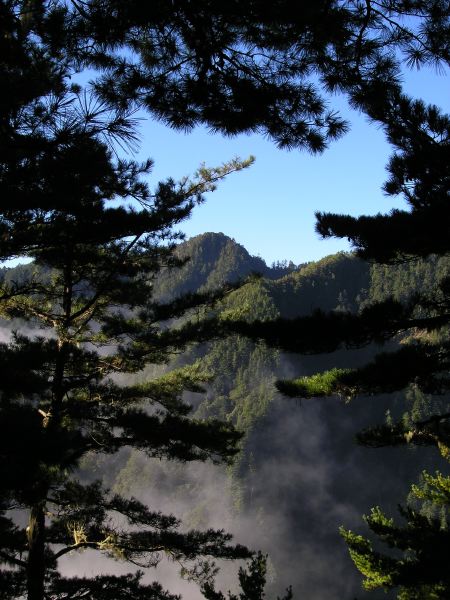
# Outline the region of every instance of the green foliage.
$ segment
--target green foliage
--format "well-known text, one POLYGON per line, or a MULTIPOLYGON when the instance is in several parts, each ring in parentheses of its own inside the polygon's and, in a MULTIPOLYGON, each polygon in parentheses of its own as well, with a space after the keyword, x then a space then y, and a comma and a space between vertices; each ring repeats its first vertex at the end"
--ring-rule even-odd
POLYGON ((309 398, 324 396, 329 396, 335 394, 339 388, 339 384, 344 376, 352 371, 335 368, 329 371, 311 376, 283 382, 282 381, 277 382, 277 387, 280 392, 288 396, 294 397, 309 398))
POLYGON ((423 502, 429 503, 433 506, 438 507, 443 507, 445 510, 447 520, 450 506, 450 478, 437 471, 435 477, 426 472, 422 472, 422 485, 413 485, 411 490, 413 497, 423 502))
POLYGON ((264 280, 254 276, 247 284, 242 286, 228 297, 223 305, 220 315, 221 320, 228 320, 245 319, 248 323, 255 320, 268 321, 277 317, 279 313, 272 295, 272 290, 270 284, 264 280))
POLYGON ((435 288, 436 282, 442 281, 448 273, 449 269, 449 257, 445 255, 442 256, 432 255, 426 259, 410 261, 397 265, 389 265, 373 263, 370 267, 370 277, 371 281, 370 290, 368 301, 373 302, 381 301, 388 297, 392 297, 396 300, 405 301, 409 300, 413 296, 419 293, 427 293, 435 288))
POLYGON ((450 590, 450 581, 446 567, 449 536, 449 500, 450 478, 439 473, 434 477, 424 471, 422 485, 413 485, 410 496, 410 505, 405 508, 400 507, 400 512, 406 523, 402 526, 396 525, 393 519, 387 517, 379 508, 375 508, 365 520, 373 534, 392 550, 388 555, 375 551, 371 542, 360 535, 341 529, 342 534, 348 546, 351 557, 359 571, 365 576, 364 585, 366 589, 371 590, 378 588, 389 589, 398 589, 398 598, 402 600, 414 600, 419 598, 442 599, 447 598, 450 590), (437 507, 444 509, 437 513, 437 507), (435 510, 430 512, 430 506, 435 510))
POLYGON ((364 395, 405 390, 411 380, 425 392, 438 394, 447 392, 450 387, 450 381, 446 375, 450 365, 442 356, 447 352, 448 344, 443 345, 417 344, 402 347, 396 352, 378 354, 372 362, 359 369, 333 369, 327 372, 315 375, 290 382, 278 382, 278 389, 289 396, 309 398, 317 396, 326 396, 337 394, 349 398, 359 395, 364 395))
POLYGON ((251 257, 245 249, 234 241, 222 234, 205 233, 190 239, 177 247, 174 254, 181 260, 186 262, 181 268, 163 272, 159 275, 155 287, 155 296, 159 299, 172 298, 187 292, 211 291, 223 285, 243 279, 253 272, 271 276, 271 271, 262 260, 256 257, 251 257))
POLYGON ((324 311, 340 310, 357 311, 370 283, 369 272, 369 265, 350 254, 339 253, 301 267, 296 271, 275 282, 271 287, 271 292, 283 317, 290 318, 309 314, 319 308, 324 311))
POLYGON ((447 400, 445 396, 425 396, 417 386, 411 386, 406 393, 407 411, 400 417, 393 418, 390 411, 386 423, 369 427, 358 433, 356 437, 359 444, 370 447, 399 446, 433 446, 437 448, 442 456, 447 459, 449 455, 450 435, 447 417, 447 400))

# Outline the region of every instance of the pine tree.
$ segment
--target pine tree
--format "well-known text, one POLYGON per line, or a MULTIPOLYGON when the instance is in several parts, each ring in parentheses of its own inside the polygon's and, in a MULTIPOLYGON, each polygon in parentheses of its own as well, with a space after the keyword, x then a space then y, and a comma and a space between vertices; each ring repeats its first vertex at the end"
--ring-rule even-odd
POLYGON ((391 550, 387 555, 375 550, 371 540, 342 528, 341 532, 349 548, 350 554, 356 566, 365 577, 363 584, 368 591, 380 588, 386 590, 399 589, 398 598, 405 600, 431 599, 435 600, 449 598, 450 582, 448 568, 449 518, 450 494, 450 478, 438 472, 434 476, 423 472, 421 485, 413 485, 407 507, 398 507, 405 524, 401 525, 396 524, 393 519, 388 517, 377 506, 365 520, 379 545, 380 541, 391 550))
POLYGON ((2 25, 7 33, 2 41, 3 78, 10 92, 5 108, 19 98, 27 104, 40 95, 68 85, 68 77, 88 68, 92 77, 92 88, 104 108, 119 107, 124 111, 145 108, 151 115, 176 128, 190 129, 199 123, 231 135, 243 132, 262 132, 282 147, 300 147, 316 153, 345 132, 347 125, 335 110, 329 108, 330 92, 344 92, 358 109, 367 110, 367 99, 382 113, 386 99, 400 90, 402 65, 405 61, 411 66, 447 62, 450 56, 448 3, 444 0, 355 1, 325 0, 302 4, 301 8, 287 0, 280 0, 271 5, 257 1, 248 2, 207 0, 159 2, 144 6, 137 0, 74 0, 67 2, 60 0, 5 0, 2 4, 2 25), (39 62, 38 70, 30 62, 30 58, 39 62))
POLYGON ((202 373, 194 366, 139 385, 122 385, 118 376, 136 373, 149 363, 164 364, 173 353, 210 334, 188 319, 184 326, 174 327, 167 325, 197 306, 210 304, 225 293, 192 294, 161 305, 152 300, 153 280, 161 268, 175 268, 179 263, 171 253, 178 234, 172 228, 188 216, 203 192, 211 189, 217 179, 246 165, 238 160, 214 170, 202 169, 197 180, 160 183, 153 194, 142 178, 151 167, 116 159, 104 142, 71 117, 63 138, 40 163, 49 162, 39 182, 50 198, 62 198, 64 202, 10 213, 1 220, 13 249, 20 244, 22 256, 35 259, 28 279, 3 285, 1 309, 3 318, 19 318, 43 333, 32 335, 14 333, 10 344, 2 343, 2 433, 1 437, 2 489, 2 510, 28 514, 28 523, 23 527, 6 511, 2 523, 3 597, 16 598, 26 594, 29 599, 102 597, 116 589, 116 597, 166 597, 158 586, 139 585, 139 576, 67 580, 57 572, 58 560, 74 550, 95 549, 108 556, 146 568, 157 563, 162 552, 179 561, 206 555, 228 558, 249 556, 245 548, 228 544, 230 536, 221 531, 179 533, 177 519, 154 512, 137 501, 112 494, 99 483, 88 484, 77 477, 77 466, 89 453, 112 454, 127 446, 145 452, 148 456, 183 461, 200 460, 229 461, 237 451, 236 444, 241 436, 229 423, 196 420, 189 417, 190 407, 181 398, 183 390, 201 391, 202 373), (134 208, 123 202, 134 198, 134 208))
POLYGON ((364 110, 366 97, 381 99, 399 89, 401 60, 417 65, 448 61, 450 56, 448 2, 435 0, 402 0, 394 2, 319 0, 299 6, 287 0, 280 0, 270 6, 258 1, 244 3, 233 0, 226 4, 213 0, 162 2, 146 7, 136 0, 124 3, 119 0, 91 0, 83 3, 74 2, 73 18, 77 28, 91 44, 83 47, 78 55, 91 66, 104 69, 104 77, 95 85, 104 100, 120 98, 125 107, 136 101, 171 126, 189 128, 199 123, 206 123, 211 129, 231 134, 252 131, 265 133, 281 147, 301 147, 313 152, 321 152, 330 141, 343 134, 347 126, 340 116, 328 106, 329 92, 342 91, 350 96, 353 103, 364 110), (120 44, 129 48, 139 60, 131 61, 116 51, 120 44))
MULTIPOLYGON (((227 597, 221 592, 216 590, 214 584, 208 579, 201 587, 202 595, 208 600, 263 600, 266 596, 265 592, 267 569, 267 555, 258 552, 247 565, 247 569, 240 567, 238 576, 241 589, 238 596, 228 591, 227 597)), ((281 599, 278 596, 278 600, 293 600, 292 588, 288 588, 285 596, 281 599)))
POLYGON ((176 518, 155 512, 133 499, 118 497, 98 483, 82 482, 76 469, 87 454, 115 453, 128 446, 154 457, 183 461, 212 459, 217 462, 232 460, 241 435, 227 423, 190 419, 190 407, 181 398, 183 390, 200 391, 203 374, 195 366, 140 385, 121 385, 117 376, 139 372, 148 363, 164 364, 174 352, 203 337, 196 323, 173 329, 167 325, 193 308, 213 302, 225 292, 187 296, 163 305, 152 301, 153 280, 161 268, 175 268, 182 263, 171 254, 180 235, 174 229, 222 176, 249 164, 236 160, 216 169, 201 168, 195 180, 165 181, 152 194, 144 178, 151 170, 151 160, 141 164, 116 157, 114 142, 134 143, 136 123, 121 110, 92 104, 87 94, 82 105, 79 88, 67 84, 70 70, 58 54, 36 40, 31 28, 44 16, 30 3, 31 17, 8 10, 20 4, 3 4, 2 73, 11 93, 3 98, 1 176, 1 257, 21 256, 34 259, 28 276, 1 286, 1 316, 28 321, 35 334, 14 333, 10 343, 2 343, 1 466, 1 592, 3 598, 42 598, 172 597, 157 584, 140 583, 141 573, 122 577, 64 578, 58 573, 58 560, 71 552, 87 548, 141 567, 155 565, 163 552, 176 561, 193 560, 203 555, 230 558, 250 556, 246 548, 229 544, 230 536, 219 530, 180 532, 176 518))

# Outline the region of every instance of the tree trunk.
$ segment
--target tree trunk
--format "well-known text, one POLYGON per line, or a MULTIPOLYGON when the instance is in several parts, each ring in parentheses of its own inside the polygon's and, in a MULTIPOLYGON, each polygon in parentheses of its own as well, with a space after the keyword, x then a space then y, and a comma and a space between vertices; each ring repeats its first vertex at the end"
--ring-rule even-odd
POLYGON ((27 587, 28 591, 28 600, 44 600, 45 559, 45 502, 40 502, 31 508, 29 524, 27 531, 28 541, 27 587))

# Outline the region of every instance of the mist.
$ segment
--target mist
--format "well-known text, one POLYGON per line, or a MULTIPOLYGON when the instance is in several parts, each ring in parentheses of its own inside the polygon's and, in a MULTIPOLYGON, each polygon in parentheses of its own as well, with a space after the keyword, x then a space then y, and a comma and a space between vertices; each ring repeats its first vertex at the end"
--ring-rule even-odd
MULTIPOLYGON (((408 448, 369 449, 356 446, 354 435, 363 428, 384 420, 386 408, 392 406, 392 397, 360 398, 348 404, 335 398, 298 402, 275 394, 266 412, 247 433, 237 468, 218 467, 207 463, 178 464, 149 459, 139 452, 123 454, 109 470, 107 463, 98 465, 108 484, 118 493, 136 497, 152 509, 181 518, 183 529, 224 529, 234 535, 234 541, 269 554, 268 597, 280 596, 288 585, 293 585, 294 597, 315 600, 332 600, 367 596, 361 587, 361 577, 352 563, 345 545, 338 532, 339 525, 367 534, 361 515, 374 506, 380 506, 395 517, 397 504, 404 501, 410 485, 431 458, 432 450, 418 453, 408 448)), ((163 559, 157 568, 146 573, 147 582, 156 579, 172 592, 179 593, 187 600, 202 599, 197 585, 179 579, 179 566, 163 559)), ((116 568, 92 556, 82 555, 61 564, 66 574, 92 573, 116 568)), ((221 571, 216 582, 219 589, 236 591, 238 565, 218 561, 221 571)), ((285 374, 292 368, 288 359, 282 358, 279 370, 285 374)), ((391 597, 383 593, 372 593, 371 598, 391 597)), ((115 573, 128 571, 121 565, 115 573)))

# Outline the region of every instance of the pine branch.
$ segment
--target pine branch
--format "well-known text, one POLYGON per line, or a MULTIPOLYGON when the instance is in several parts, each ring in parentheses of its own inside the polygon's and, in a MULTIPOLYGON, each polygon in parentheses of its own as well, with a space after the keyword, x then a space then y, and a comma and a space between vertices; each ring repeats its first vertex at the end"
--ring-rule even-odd
POLYGON ((1 549, 0 550, 0 556, 8 563, 22 568, 26 568, 27 564, 26 562, 17 558, 13 556, 1 549))

